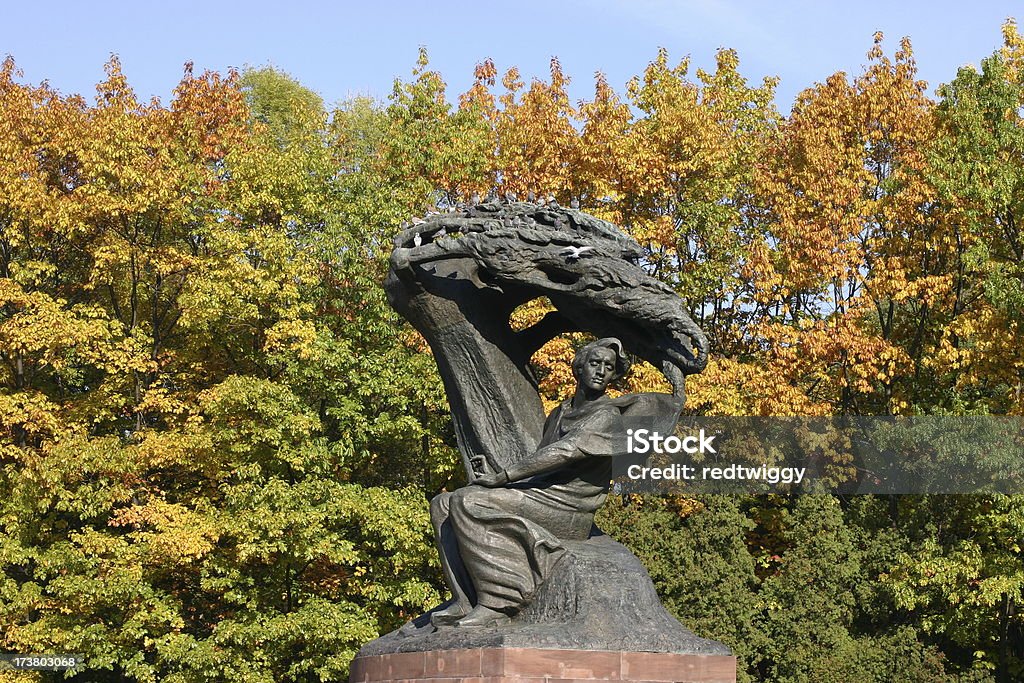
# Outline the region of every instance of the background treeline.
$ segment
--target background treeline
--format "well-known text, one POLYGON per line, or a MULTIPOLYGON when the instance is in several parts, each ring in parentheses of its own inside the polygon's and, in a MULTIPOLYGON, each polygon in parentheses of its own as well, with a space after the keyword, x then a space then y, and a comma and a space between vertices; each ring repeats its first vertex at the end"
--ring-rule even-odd
MULTIPOLYGON (((453 99, 425 57, 385 104, 355 98, 330 112, 315 94, 273 68, 226 75, 187 72, 168 104, 138 102, 114 59, 92 102, 22 83, 10 58, 0 73, 0 651, 86 653, 90 665, 79 681, 341 681, 358 646, 439 601, 442 589, 426 511, 429 496, 462 483, 443 392, 425 343, 387 307, 380 285, 393 232, 408 217, 493 193, 554 198, 620 224, 649 250, 648 269, 678 290, 713 343, 710 367, 689 382, 689 411, 711 414, 1023 414, 1024 401, 1024 38, 1008 23, 1004 48, 960 73, 933 98, 917 77, 909 42, 889 55, 877 35, 862 74, 839 74, 802 92, 788 116, 774 108, 772 78, 751 86, 731 50, 720 51, 715 71, 692 73, 663 52, 620 94, 597 75, 593 99, 573 104, 557 60, 548 79, 530 83, 483 61, 471 90, 453 99)), ((667 604, 687 625, 736 649, 743 681, 1008 681, 1024 679, 1024 497, 742 497, 612 498, 601 523, 643 558, 667 604)), ((546 346, 534 359, 547 401, 554 402, 572 386, 566 361, 579 339, 567 336, 546 346)), ((663 380, 651 368, 638 367, 625 390, 656 389, 663 380)), ((525 320, 542 313, 538 304, 518 312, 525 320)))

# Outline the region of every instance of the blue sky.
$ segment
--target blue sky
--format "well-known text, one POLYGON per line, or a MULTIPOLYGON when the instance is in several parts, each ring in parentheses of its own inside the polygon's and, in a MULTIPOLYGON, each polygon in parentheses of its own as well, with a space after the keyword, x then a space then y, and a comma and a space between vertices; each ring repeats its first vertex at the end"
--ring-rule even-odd
POLYGON ((730 47, 739 51, 742 73, 754 83, 767 75, 781 76, 776 102, 787 113, 796 93, 836 71, 859 73, 876 29, 886 33, 886 53, 893 54, 902 35, 911 37, 921 74, 932 89, 953 78, 959 66, 979 62, 1001 44, 1000 26, 1008 16, 1024 19, 1024 4, 1009 2, 877 2, 694 0, 526 0, 514 3, 426 2, 313 2, 309 0, 230 2, 179 0, 172 2, 53 1, 46 3, 0 1, 0 54, 12 54, 30 84, 45 80, 64 93, 77 92, 91 96, 111 53, 118 54, 131 84, 143 99, 157 95, 166 101, 188 60, 199 70, 274 64, 322 95, 329 104, 354 94, 386 98, 395 77, 409 77, 420 45, 428 47, 432 66, 445 76, 452 99, 470 84, 474 64, 490 56, 501 72, 516 64, 526 77, 546 75, 550 58, 557 55, 572 81, 573 97, 591 97, 593 72, 601 70, 620 94, 629 78, 641 72, 662 45, 673 61, 690 54, 694 66, 711 67, 718 47, 730 47))

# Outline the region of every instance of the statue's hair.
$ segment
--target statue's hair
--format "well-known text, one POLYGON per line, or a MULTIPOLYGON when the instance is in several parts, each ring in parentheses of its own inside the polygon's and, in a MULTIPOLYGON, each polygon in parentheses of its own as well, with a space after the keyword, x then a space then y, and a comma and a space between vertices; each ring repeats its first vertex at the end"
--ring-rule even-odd
POLYGON ((609 337, 596 340, 585 345, 578 350, 572 363, 573 376, 578 379, 583 366, 592 351, 597 348, 607 348, 614 351, 616 358, 615 374, 611 381, 619 379, 627 374, 631 365, 630 361, 625 352, 621 341, 616 338, 609 337))

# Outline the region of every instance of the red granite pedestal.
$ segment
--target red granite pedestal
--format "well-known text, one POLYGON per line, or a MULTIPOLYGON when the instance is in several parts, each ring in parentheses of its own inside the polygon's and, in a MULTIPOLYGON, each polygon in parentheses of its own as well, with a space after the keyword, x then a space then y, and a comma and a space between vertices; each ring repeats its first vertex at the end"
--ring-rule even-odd
POLYGON ((732 656, 635 652, 508 648, 486 648, 470 650, 444 650, 357 657, 352 664, 350 683, 592 683, 600 681, 619 681, 635 683, 736 683, 736 658, 732 656))

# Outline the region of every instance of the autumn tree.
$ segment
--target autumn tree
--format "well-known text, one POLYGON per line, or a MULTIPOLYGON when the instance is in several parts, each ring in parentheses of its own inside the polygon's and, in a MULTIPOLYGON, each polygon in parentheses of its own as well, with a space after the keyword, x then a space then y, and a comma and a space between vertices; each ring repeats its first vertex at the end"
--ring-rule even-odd
POLYGON ((404 371, 418 356, 378 295, 372 307, 345 278, 376 283, 377 261, 367 264, 362 242, 334 221, 349 197, 324 112, 301 86, 276 73, 218 76, 187 71, 169 107, 138 103, 114 60, 94 102, 17 84, 10 60, 3 69, 2 181, 11 191, 3 200, 4 301, 0 332, 4 365, 2 487, 2 645, 6 650, 85 652, 90 680, 292 680, 343 675, 356 646, 437 600, 437 567, 429 542, 423 474, 435 471, 420 462, 389 488, 374 488, 365 473, 374 458, 418 452, 426 427, 408 402, 420 407, 440 396, 434 374, 404 371))

